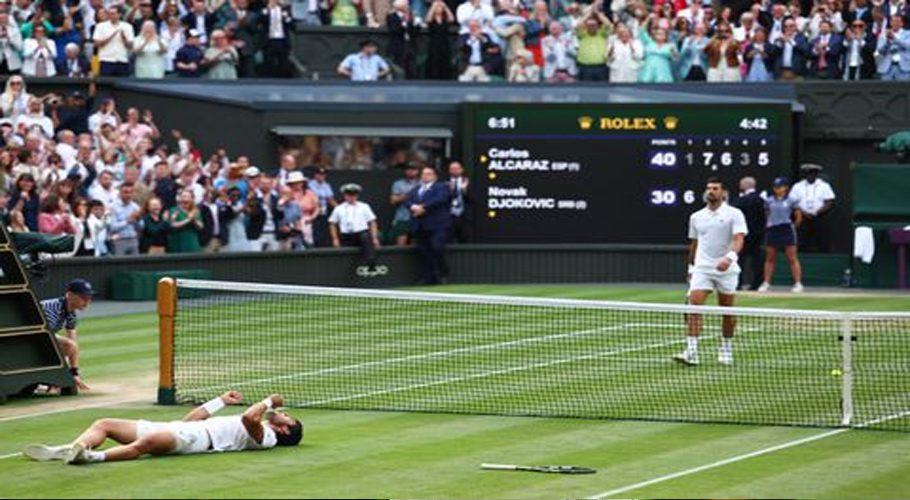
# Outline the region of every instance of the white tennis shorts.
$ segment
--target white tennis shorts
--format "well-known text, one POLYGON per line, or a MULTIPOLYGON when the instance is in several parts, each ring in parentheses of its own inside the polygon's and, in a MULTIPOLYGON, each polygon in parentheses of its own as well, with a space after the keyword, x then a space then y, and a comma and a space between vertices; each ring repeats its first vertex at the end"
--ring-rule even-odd
POLYGON ((714 291, 724 294, 735 294, 738 284, 739 273, 735 272, 707 272, 695 270, 692 274, 689 286, 689 291, 703 290, 714 291))
POLYGON ((211 441, 209 434, 202 426, 194 422, 153 422, 140 419, 137 423, 137 438, 141 438, 151 433, 163 430, 169 431, 175 436, 176 446, 172 454, 189 454, 206 453, 210 451, 211 441))

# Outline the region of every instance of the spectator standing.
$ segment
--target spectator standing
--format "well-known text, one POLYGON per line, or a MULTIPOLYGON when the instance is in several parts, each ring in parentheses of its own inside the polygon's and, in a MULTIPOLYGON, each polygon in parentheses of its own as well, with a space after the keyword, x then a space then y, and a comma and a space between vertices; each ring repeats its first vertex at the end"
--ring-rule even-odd
POLYGON ((24 224, 28 227, 30 231, 38 231, 38 221, 40 202, 40 198, 36 188, 36 182, 33 175, 26 173, 18 176, 14 186, 10 193, 7 203, 7 208, 11 213, 15 211, 21 213, 24 220, 24 224))
POLYGON ((421 169, 419 186, 412 190, 405 204, 411 215, 411 230, 416 236, 418 255, 421 261, 421 274, 419 282, 423 284, 433 284, 446 283, 448 276, 448 269, 445 259, 445 247, 450 235, 451 219, 451 193, 444 183, 438 182, 438 177, 433 167, 425 166, 421 169))
POLYGON ((153 173, 154 175, 151 187, 153 195, 160 199, 166 212, 176 205, 178 187, 171 173, 170 166, 167 161, 161 160, 155 164, 153 173))
POLYGON ((62 60, 58 61, 57 66, 57 74, 70 78, 84 78, 90 75, 91 71, 88 62, 82 54, 80 46, 75 43, 71 42, 64 45, 64 56, 62 60))
POLYGON ((773 70, 774 60, 777 54, 777 48, 766 41, 766 30, 759 26, 756 30, 751 42, 746 47, 743 56, 746 67, 746 72, 745 81, 752 82, 762 82, 773 81, 773 70))
POLYGON ((165 73, 169 74, 175 71, 174 61, 177 53, 185 44, 185 29, 176 17, 167 21, 165 27, 161 29, 160 36, 162 42, 166 45, 167 49, 164 56, 165 62, 165 73))
POLYGON ((109 210, 118 196, 118 192, 114 184, 114 175, 112 171, 108 170, 102 170, 98 175, 97 179, 93 185, 89 188, 89 194, 92 199, 101 201, 104 204, 105 208, 109 210))
MULTIPOLYGON (((277 204, 279 218, 277 239, 278 239, 283 250, 297 250, 305 248, 301 229, 302 211, 299 204, 294 201, 292 189, 288 186, 283 186, 279 188, 280 190, 280 197, 277 204)), ((304 181, 301 179, 305 176, 300 172, 292 172, 288 179, 290 184, 304 181)))
POLYGON ((229 13, 228 20, 225 25, 225 29, 234 29, 233 43, 239 54, 238 74, 242 78, 255 76, 255 58, 260 48, 261 43, 260 28, 260 15, 249 8, 249 0, 235 0, 236 8, 227 8, 229 13))
POLYGON ((250 185, 250 193, 248 197, 246 213, 247 217, 246 236, 249 242, 250 250, 259 252, 263 251, 278 250, 279 246, 276 234, 278 223, 280 219, 278 207, 278 193, 274 188, 274 180, 262 174, 257 167, 249 167, 246 172, 246 176, 250 185))
POLYGON ((363 0, 361 4, 364 12, 367 27, 372 28, 382 28, 386 27, 386 23, 387 17, 391 10, 392 6, 391 0, 363 0))
POLYGON ((465 175, 464 169, 462 165, 459 161, 451 161, 448 166, 448 177, 447 184, 451 194, 451 202, 452 230, 451 241, 458 243, 465 243, 471 241, 471 209, 472 199, 470 193, 470 181, 465 175))
POLYGON ((158 36, 155 22, 147 19, 141 26, 139 34, 133 41, 133 52, 135 56, 134 65, 134 78, 160 79, 164 77, 166 69, 166 56, 168 47, 162 38, 158 36))
POLYGON ((351 246, 360 248, 363 262, 370 271, 374 270, 376 263, 376 249, 380 247, 377 219, 370 206, 358 199, 362 188, 356 184, 345 184, 340 188, 345 200, 334 208, 329 218, 332 241, 334 247, 351 246))
POLYGON ((53 235, 75 234, 76 231, 65 208, 65 202, 52 193, 45 198, 41 205, 41 212, 38 219, 38 230, 42 233, 53 235))
POLYGON ((2 108, 3 117, 15 120, 18 115, 26 112, 28 100, 33 96, 27 92, 24 80, 20 75, 13 75, 7 79, 4 91, 0 96, 0 108, 2 108))
POLYGON ((134 38, 134 33, 132 25, 120 19, 120 8, 115 5, 107 9, 109 19, 95 25, 93 38, 100 62, 100 74, 104 76, 129 76, 129 65, 130 51, 134 38))
POLYGON ((354 27, 359 26, 359 16, 358 7, 360 4, 360 0, 327 0, 328 9, 330 12, 330 24, 333 26, 343 26, 354 27))
POLYGON ((57 55, 56 44, 46 36, 46 27, 42 24, 36 24, 32 32, 32 37, 25 40, 23 48, 23 53, 24 61, 22 67, 22 73, 27 76, 42 77, 51 77, 56 75, 56 65, 55 61, 57 55))
POLYGON ((376 53, 378 48, 377 44, 371 40, 365 40, 360 43, 360 52, 348 55, 341 63, 337 69, 338 73, 349 78, 353 81, 374 81, 384 77, 390 73, 390 68, 383 58, 376 53))
POLYGON ((108 225, 107 222, 106 208, 101 200, 91 200, 89 203, 89 215, 86 222, 86 246, 90 245, 96 257, 108 256, 109 252, 107 245, 108 238, 107 229, 108 225))
POLYGON ((469 32, 460 36, 459 42, 460 50, 462 54, 461 63, 462 68, 459 77, 459 81, 489 82, 490 78, 491 61, 489 55, 494 44, 483 31, 480 21, 472 19, 468 22, 469 32))
POLYGON ((168 235, 167 248, 167 253, 195 253, 201 250, 198 234, 203 228, 203 223, 200 212, 194 202, 192 193, 186 189, 179 193, 177 205, 170 209, 168 216, 171 230, 168 235))
POLYGON ((534 54, 534 60, 535 64, 542 67, 544 62, 541 45, 541 39, 546 35, 548 27, 553 20, 550 15, 547 2, 542 0, 538 0, 533 3, 533 8, 530 16, 525 24, 525 37, 526 48, 534 54))
POLYGON ((578 79, 582 81, 609 81, 609 71, 607 67, 607 40, 612 30, 612 24, 601 10, 602 0, 597 0, 575 29, 577 34, 578 41, 577 56, 578 79))
POLYGON ((95 134, 100 134, 100 129, 106 124, 116 128, 120 126, 121 120, 119 115, 116 110, 116 104, 113 98, 107 97, 101 99, 99 107, 96 112, 89 116, 88 121, 88 132, 95 134))
POLYGON ((119 189, 119 197, 111 204, 108 233, 112 242, 113 255, 134 255, 139 253, 139 223, 142 213, 138 204, 134 201, 135 187, 132 183, 124 182, 119 189))
POLYGON ((828 229, 824 226, 825 215, 829 213, 834 204, 835 194, 829 183, 819 177, 822 167, 816 164, 803 164, 800 169, 804 176, 804 179, 794 184, 789 194, 795 201, 802 214, 802 222, 799 237, 800 250, 811 252, 829 252, 827 233, 828 229))
POLYGON ((543 76, 548 83, 573 83, 578 72, 576 64, 577 47, 575 38, 571 32, 564 32, 562 24, 557 21, 552 21, 549 26, 549 34, 541 40, 541 49, 544 61, 543 76))
POLYGON ((192 78, 201 76, 203 72, 203 62, 205 57, 203 52, 199 45, 199 33, 194 29, 188 30, 185 44, 175 55, 174 63, 175 69, 179 76, 192 78))
MULTIPOLYGON (((44 139, 54 139, 54 125, 52 119, 45 114, 44 107, 44 98, 32 97, 28 101, 26 113, 18 115, 14 122, 16 128, 24 125, 27 131, 32 131, 35 126, 44 139)), ((51 96, 52 99, 60 99, 55 96, 51 96)))
POLYGON ((199 43, 204 46, 208 44, 215 24, 215 16, 207 11, 204 0, 191 0, 190 11, 180 20, 187 30, 196 30, 199 36, 199 43))
POLYGON ((708 46, 709 40, 706 35, 707 28, 704 23, 695 23, 692 34, 683 39, 680 49, 680 55, 678 79, 688 81, 703 81, 707 79, 707 74, 705 70, 708 66, 708 58, 705 50, 708 46))
POLYGON ((238 78, 237 70, 237 66, 239 62, 239 55, 235 47, 231 45, 224 31, 222 30, 216 30, 212 32, 212 46, 208 48, 205 52, 204 66, 208 67, 207 77, 210 79, 229 80, 234 80, 238 78))
POLYGON ((508 81, 521 83, 532 82, 540 82, 540 68, 533 63, 533 55, 530 51, 522 50, 516 54, 516 55, 509 68, 508 81))
POLYGON ((624 25, 619 25, 616 30, 616 36, 611 38, 608 50, 608 65, 610 69, 610 81, 616 83, 628 83, 637 82, 640 69, 644 56, 644 49, 641 41, 633 37, 629 28, 624 25))
POLYGON ((286 186, 289 175, 293 172, 297 170, 298 167, 296 157, 292 154, 284 154, 281 156, 279 170, 277 175, 277 179, 279 186, 286 186))
POLYGON ((8 12, 4 10, 0 10, 0 59, 0 74, 18 74, 22 67, 21 53, 23 49, 23 41, 21 33, 18 27, 12 20, 8 12))
POLYGON ((899 15, 892 15, 888 26, 878 38, 876 49, 878 57, 878 72, 882 80, 903 81, 910 81, 910 30, 904 30, 904 19, 899 15))
POLYGON ((739 289, 757 290, 762 281, 764 260, 762 254, 766 222, 765 203, 761 193, 756 190, 756 180, 752 177, 744 177, 739 182, 739 195, 734 206, 743 212, 748 230, 743 246, 739 254, 739 263, 744 271, 740 275, 739 289), (751 280, 746 281, 746 268, 751 274, 751 280))
POLYGON ((287 8, 282 5, 281 0, 267 0, 267 5, 260 16, 261 28, 263 34, 264 44, 262 49, 263 59, 263 69, 266 77, 281 78, 291 77, 291 69, 289 64, 290 46, 290 31, 292 20, 287 8))
POLYGON ((314 245, 313 233, 313 224, 319 213, 319 202, 318 198, 312 191, 307 188, 308 179, 304 176, 302 172, 296 171, 291 174, 288 178, 287 184, 291 191, 290 196, 292 201, 298 205, 300 210, 300 220, 298 226, 303 242, 308 248, 314 245))
POLYGON ((411 215, 406 203, 411 193, 419 183, 418 179, 419 171, 418 165, 414 162, 406 162, 403 166, 403 177, 397 180, 392 184, 389 201, 390 205, 394 208, 394 213, 389 238, 397 246, 407 246, 410 242, 410 223, 411 215))
POLYGON ((140 249, 141 253, 146 253, 150 255, 160 255, 166 253, 168 234, 170 227, 168 220, 163 211, 163 206, 160 199, 154 197, 149 199, 145 206, 144 214, 142 217, 140 225, 140 249))
POLYGON ((229 252, 238 252, 249 251, 251 247, 247 238, 247 234, 245 224, 247 201, 244 197, 240 188, 235 185, 227 188, 226 193, 222 194, 219 201, 224 211, 222 212, 226 217, 222 218, 223 226, 227 233, 226 243, 224 247, 224 251, 229 252))
POLYGON ((843 73, 842 64, 842 58, 844 46, 844 39, 839 35, 832 32, 832 22, 824 19, 819 25, 819 35, 811 41, 810 69, 813 77, 828 80, 842 78, 843 73))
POLYGON ((729 24, 721 24, 716 27, 714 36, 705 49, 708 59, 707 82, 739 82, 742 78, 739 56, 739 46, 732 36, 732 30, 729 24))
POLYGON ((220 207, 216 199, 217 191, 210 188, 206 190, 203 203, 199 205, 200 218, 202 219, 202 228, 198 234, 198 240, 201 248, 207 253, 215 253, 219 252, 222 246, 222 229, 221 218, 219 212, 220 207))
POLYGON ((409 5, 408 0, 393 0, 393 11, 387 15, 387 25, 390 36, 387 52, 393 63, 403 71, 407 79, 417 79, 416 65, 417 41, 418 28, 414 21, 409 5))
POLYGON ((855 19, 845 32, 844 47, 845 45, 844 80, 864 80, 873 79, 876 71, 874 53, 876 49, 876 41, 873 35, 866 30, 867 24, 863 19, 855 19))
POLYGON ((94 256, 94 249, 93 242, 89 236, 88 219, 90 211, 89 205, 89 201, 83 198, 79 198, 75 203, 73 209, 73 219, 76 231, 75 236, 73 256, 77 257, 90 256, 94 256))
POLYGON ((804 35, 797 31, 797 24, 795 19, 789 18, 783 21, 783 32, 775 39, 769 37, 770 41, 776 45, 777 56, 774 63, 776 80, 792 81, 802 77, 806 70, 806 62, 811 50, 810 46, 804 35))
POLYGON ((455 13, 459 26, 459 35, 465 35, 471 33, 470 22, 475 20, 480 26, 481 30, 491 30, 491 24, 495 16, 494 10, 489 3, 486 3, 481 0, 466 0, 458 6, 455 13))
POLYGON ((640 70, 638 81, 644 83, 672 83, 674 79, 672 64, 677 57, 677 52, 674 46, 668 41, 666 29, 658 27, 653 30, 653 37, 648 32, 648 26, 641 31, 641 41, 644 48, 644 63, 640 70))
POLYGON ((328 216, 337 204, 331 184, 327 180, 327 170, 323 167, 317 167, 313 174, 313 179, 308 183, 308 187, 315 193, 319 201, 319 214, 313 222, 313 234, 314 242, 316 247, 325 247, 331 245, 328 223, 328 216))
POLYGON ((800 225, 802 217, 797 201, 788 195, 789 183, 786 178, 779 177, 774 180, 773 187, 773 194, 765 199, 765 208, 767 215, 766 256, 763 282, 758 289, 759 292, 767 292, 770 288, 774 272, 778 250, 783 249, 789 264, 794 282, 791 291, 795 293, 803 292, 804 288, 801 279, 801 266, 797 256, 796 239, 796 230, 800 225))
POLYGON ((427 79, 436 80, 450 80, 454 79, 452 45, 449 34, 451 26, 455 19, 454 15, 447 5, 441 0, 434 0, 427 15, 429 38, 427 53, 427 79))

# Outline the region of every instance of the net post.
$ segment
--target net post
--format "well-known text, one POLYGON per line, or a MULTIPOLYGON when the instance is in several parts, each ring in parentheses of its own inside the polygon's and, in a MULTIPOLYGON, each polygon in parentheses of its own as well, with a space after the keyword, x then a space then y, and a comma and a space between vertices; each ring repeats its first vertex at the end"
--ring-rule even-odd
POLYGON ((159 373, 158 404, 165 405, 176 405, 174 379, 174 343, 175 321, 177 309, 177 290, 176 279, 166 277, 159 280, 157 287, 157 309, 159 320, 159 373))
POLYGON ((841 322, 842 366, 842 394, 841 398, 842 404, 842 426, 850 426, 852 422, 854 410, 853 401, 853 362, 852 358, 853 354, 853 331, 852 318, 850 314, 845 314, 841 322))

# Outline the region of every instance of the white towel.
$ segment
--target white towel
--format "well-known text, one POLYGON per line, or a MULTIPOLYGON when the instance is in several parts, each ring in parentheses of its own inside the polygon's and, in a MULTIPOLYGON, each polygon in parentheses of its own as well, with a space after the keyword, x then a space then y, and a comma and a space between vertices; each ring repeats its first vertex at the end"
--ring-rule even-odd
POLYGON ((865 226, 860 226, 855 228, 854 245, 854 257, 861 259, 862 262, 869 265, 873 259, 875 251, 875 245, 873 231, 871 227, 865 226))

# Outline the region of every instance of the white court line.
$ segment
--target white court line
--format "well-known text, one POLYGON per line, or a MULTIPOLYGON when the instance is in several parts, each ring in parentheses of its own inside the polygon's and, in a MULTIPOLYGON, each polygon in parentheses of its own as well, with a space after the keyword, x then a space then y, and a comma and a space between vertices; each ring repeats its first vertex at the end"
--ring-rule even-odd
POLYGON ((849 428, 841 428, 772 446, 692 468, 658 477, 648 480, 610 490, 588 497, 592 500, 600 500, 624 493, 671 480, 742 461, 820 440, 856 429, 867 427, 888 421, 910 416, 910 409, 895 414, 868 421, 849 428))
POLYGON ((94 403, 64 408, 29 413, 9 416, 4 417, 0 417, 0 422, 12 421, 55 414, 64 413, 86 409, 92 409, 101 407, 112 406, 143 401, 148 401, 148 397, 133 398, 94 403))
POLYGON ((0 460, 1 460, 22 456, 22 452, 15 452, 17 453, 13 453, 4 455, 0 455, 0 460))

